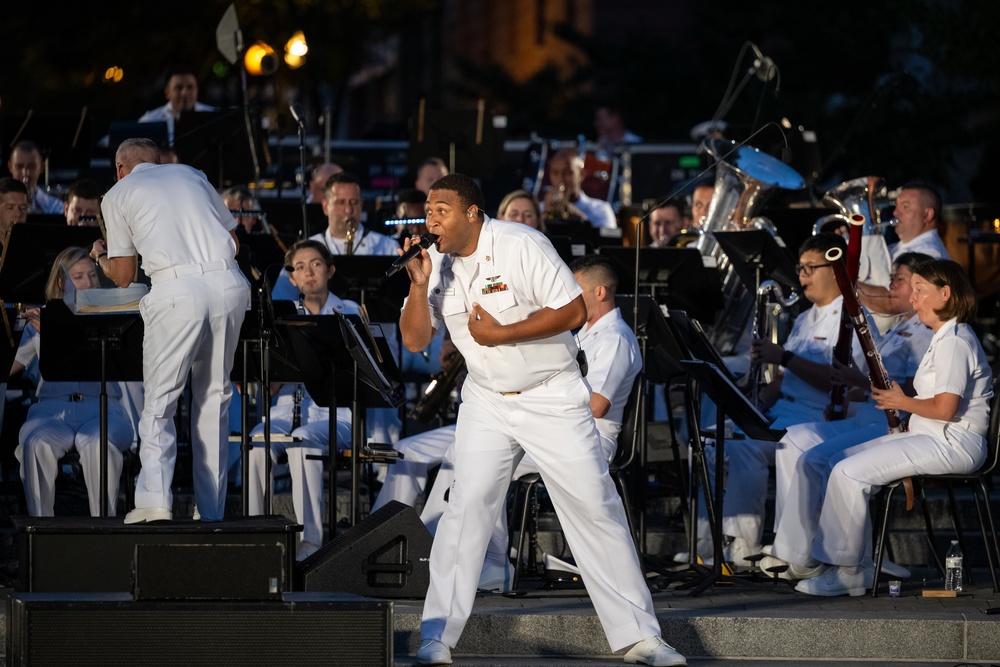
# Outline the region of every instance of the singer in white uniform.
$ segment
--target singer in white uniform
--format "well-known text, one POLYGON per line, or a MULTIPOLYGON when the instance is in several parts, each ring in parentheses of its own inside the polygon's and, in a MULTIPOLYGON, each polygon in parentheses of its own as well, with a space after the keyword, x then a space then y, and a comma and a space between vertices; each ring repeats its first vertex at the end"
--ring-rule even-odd
MULTIPOLYGON (((270 444, 272 458, 275 462, 282 453, 287 454, 289 473, 291 478, 293 507, 297 521, 304 526, 296 558, 301 560, 315 552, 323 543, 323 461, 309 456, 325 456, 329 451, 330 408, 318 406, 302 385, 290 383, 282 385, 275 397, 270 412, 271 434, 290 435, 298 441, 287 442, 272 440, 270 444), (299 424, 294 422, 297 391, 299 394, 299 424)), ((303 295, 297 306, 299 314, 309 315, 360 314, 359 306, 355 302, 341 299, 328 291, 328 282, 335 273, 334 258, 323 245, 313 240, 296 242, 287 252, 285 266, 291 268, 291 282, 303 295)), ((256 441, 250 453, 248 499, 252 516, 265 513, 266 455, 263 443, 256 441)), ((339 450, 349 449, 351 444, 351 411, 347 408, 336 408, 336 441, 339 450)), ((265 426, 260 424, 251 431, 251 436, 262 436, 265 426)))
MULTIPOLYGON (((823 488, 810 485, 799 467, 803 455, 817 445, 830 454, 878 437, 887 433, 886 415, 870 400, 851 404, 857 411, 845 420, 806 423, 790 426, 777 448, 775 464, 776 491, 775 512, 775 538, 771 553, 774 557, 789 564, 785 577, 797 579, 819 574, 810 556, 811 547, 822 500, 823 488)), ((918 319, 910 303, 912 269, 931 257, 918 253, 905 253, 895 262, 890 287, 890 312, 904 316, 900 322, 877 341, 876 346, 888 376, 901 383, 908 395, 913 395, 912 382, 920 363, 930 344, 933 331, 918 319)), ((834 362, 833 381, 853 387, 852 394, 870 386, 867 370, 834 362)), ((760 565, 763 570, 778 564, 765 558, 760 565)))
POLYGON ((660 628, 626 522, 623 506, 611 479, 589 403, 590 393, 576 362, 576 346, 569 331, 587 320, 582 290, 544 235, 523 225, 490 220, 482 212, 485 203, 477 184, 465 175, 452 174, 434 183, 427 201, 428 231, 439 236, 434 247, 406 266, 412 284, 399 321, 405 346, 412 350, 423 349, 443 322, 469 366, 456 430, 455 479, 447 509, 440 522, 431 553, 430 577, 421 626, 422 645, 416 657, 420 664, 451 664, 451 649, 458 642, 471 611, 487 545, 503 505, 510 479, 522 453, 528 453, 539 467, 612 649, 634 645, 624 659, 651 665, 684 665, 684 658, 660 638, 660 628))
POLYGON ((116 183, 103 198, 102 209, 108 240, 95 242, 91 252, 107 276, 120 286, 128 286, 137 270, 137 255, 141 255, 145 273, 151 277, 152 289, 139 304, 144 324, 143 367, 145 402, 139 425, 141 470, 136 487, 136 508, 125 517, 126 524, 172 519, 172 483, 176 454, 175 415, 178 398, 191 374, 193 477, 196 503, 203 521, 223 520, 227 484, 228 408, 232 395, 230 377, 241 324, 250 305, 249 285, 234 261, 238 246, 234 230, 238 223, 203 173, 183 164, 159 164, 159 150, 149 139, 127 139, 116 152, 116 183))
POLYGON ((887 435, 854 446, 828 457, 820 446, 803 456, 802 467, 809 485, 825 485, 826 490, 811 554, 814 561, 828 565, 820 576, 798 582, 796 591, 820 596, 863 595, 868 587, 862 563, 870 556, 871 525, 868 499, 880 486, 912 475, 963 474, 977 470, 985 460, 993 376, 987 358, 970 323, 975 316, 977 304, 974 290, 961 266, 949 260, 932 260, 914 268, 912 302, 920 320, 935 332, 929 348, 921 362, 913 382, 916 397, 907 397, 897 382, 887 390, 871 389, 877 408, 910 412, 909 431, 887 435))

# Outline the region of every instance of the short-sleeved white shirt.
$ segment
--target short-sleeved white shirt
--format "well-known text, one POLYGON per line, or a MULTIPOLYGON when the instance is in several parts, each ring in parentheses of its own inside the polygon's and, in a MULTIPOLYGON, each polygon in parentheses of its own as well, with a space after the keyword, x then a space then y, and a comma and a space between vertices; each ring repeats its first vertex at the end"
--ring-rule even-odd
POLYGON ((541 383, 561 371, 575 369, 577 346, 571 333, 563 332, 544 339, 497 346, 482 346, 474 341, 468 329, 468 319, 473 303, 477 303, 503 325, 521 321, 543 308, 560 309, 582 294, 582 290, 569 269, 543 234, 523 224, 491 219, 487 216, 481 230, 476 251, 467 258, 441 254, 431 247, 430 253, 435 266, 428 286, 431 323, 435 329, 445 322, 456 346, 466 360, 469 380, 490 391, 509 392, 525 390, 541 383))
MULTIPOLYGON (((900 382, 907 378, 915 377, 918 368, 931 342, 933 331, 921 322, 918 317, 914 316, 909 319, 900 322, 878 340, 877 347, 887 373, 890 378, 900 382)), ((863 371, 867 366, 861 366, 863 371)))
POLYGON ((110 257, 142 256, 142 268, 148 276, 167 268, 235 258, 236 246, 229 232, 238 224, 226 205, 202 172, 186 165, 141 163, 128 175, 113 186, 104 197, 101 207, 107 231, 108 252, 110 257))
POLYGON ((642 364, 641 352, 635 335, 622 318, 620 311, 618 307, 604 315, 591 326, 586 326, 576 335, 579 346, 585 351, 588 363, 588 372, 586 379, 593 391, 610 400, 611 406, 605 416, 596 419, 598 429, 605 438, 616 439, 621 429, 625 406, 635 378, 641 370, 642 364))
MULTIPOLYGON (((363 225, 359 225, 356 231, 352 253, 356 255, 373 255, 378 256, 383 255, 396 256, 400 246, 395 239, 368 229, 363 225)), ((337 239, 331 235, 329 227, 322 233, 312 235, 310 239, 324 244, 333 255, 345 255, 345 239, 337 239)))
POLYGON ((942 241, 936 228, 924 232, 907 242, 900 241, 893 244, 889 249, 892 261, 904 253, 913 252, 922 253, 928 255, 933 258, 950 259, 950 256, 942 241))
POLYGON ((975 333, 968 324, 959 323, 954 318, 945 323, 934 335, 914 379, 914 386, 918 399, 928 399, 938 394, 948 393, 960 396, 958 411, 950 422, 925 418, 914 414, 910 419, 909 426, 911 432, 932 434, 946 441, 968 437, 972 433, 981 438, 986 433, 989 419, 989 401, 992 396, 992 374, 988 361, 975 333))

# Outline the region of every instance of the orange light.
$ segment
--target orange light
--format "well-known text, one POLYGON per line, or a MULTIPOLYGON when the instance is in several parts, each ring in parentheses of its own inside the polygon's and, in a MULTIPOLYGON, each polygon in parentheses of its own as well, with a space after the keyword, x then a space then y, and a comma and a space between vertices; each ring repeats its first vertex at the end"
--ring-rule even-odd
POLYGON ((274 55, 274 51, 272 47, 262 41, 258 41, 249 47, 245 53, 244 62, 246 70, 252 75, 271 75, 276 71, 278 63, 274 55))

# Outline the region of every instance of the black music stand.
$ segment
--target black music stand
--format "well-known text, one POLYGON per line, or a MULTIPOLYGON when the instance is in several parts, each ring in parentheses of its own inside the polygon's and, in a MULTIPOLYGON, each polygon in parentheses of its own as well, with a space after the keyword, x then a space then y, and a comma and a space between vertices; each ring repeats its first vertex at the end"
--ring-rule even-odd
MULTIPOLYGON (((3 148, 5 161, 10 156, 9 152, 15 142, 25 139, 33 140, 40 146, 42 157, 49 162, 49 172, 60 172, 65 176, 71 174, 66 180, 73 180, 90 166, 90 149, 93 144, 91 118, 88 114, 87 107, 83 106, 78 114, 57 114, 35 113, 33 109, 26 114, 5 114, 0 122, 0 144, 3 148)), ((41 182, 38 187, 43 187, 45 183, 41 182)))
POLYGON ((718 512, 712 525, 714 553, 714 561, 712 569, 700 582, 690 585, 692 596, 697 596, 717 583, 736 582, 747 583, 740 579, 722 573, 723 557, 721 514, 723 495, 725 431, 725 418, 727 409, 734 423, 747 435, 758 440, 779 441, 786 431, 771 429, 765 417, 714 364, 699 360, 685 360, 680 363, 716 403, 716 480, 713 505, 718 512))
MULTIPOLYGON (((671 308, 682 309, 703 322, 713 322, 717 309, 722 307, 722 288, 718 273, 714 268, 706 267, 701 253, 695 248, 640 248, 639 253, 639 290, 646 288, 656 301, 671 308)), ((623 269, 619 275, 636 276, 636 249, 631 247, 614 246, 601 248, 600 255, 617 261, 623 269)))
POLYGON ((203 171, 210 182, 218 189, 228 184, 253 182, 256 177, 253 167, 253 159, 247 138, 247 129, 242 107, 224 111, 197 112, 191 111, 182 113, 176 123, 173 146, 180 161, 203 171))
POLYGON ((108 143, 108 153, 113 165, 118 147, 123 141, 130 138, 146 138, 151 140, 160 148, 168 145, 168 134, 167 123, 163 121, 138 122, 134 121, 114 121, 109 124, 108 143))
POLYGON ((66 247, 75 246, 90 249, 94 241, 101 238, 100 228, 62 225, 42 225, 14 224, 0 260, 0 298, 9 303, 21 303, 40 304, 45 302, 45 285, 55 259, 66 247))
POLYGON ((763 230, 754 229, 750 230, 712 233, 732 263, 735 271, 746 287, 756 295, 763 278, 772 279, 779 283, 788 291, 800 288, 800 284, 794 268, 795 260, 783 245, 779 245, 778 238, 763 230))
MULTIPOLYGON (((269 224, 274 226, 284 237, 293 239, 308 238, 301 236, 302 230, 302 213, 300 201, 295 199, 262 198, 259 202, 269 224)), ((328 221, 319 202, 314 202, 306 205, 306 220, 309 230, 325 231, 328 225, 328 221)))
POLYGON ((102 490, 101 517, 108 517, 107 497, 108 481, 108 406, 107 381, 143 381, 142 361, 143 323, 138 312, 106 314, 73 314, 61 300, 51 300, 41 311, 41 320, 45 334, 40 340, 39 367, 42 377, 48 382, 65 381, 78 382, 99 380, 101 385, 100 398, 100 486, 102 490))
POLYGON ((405 402, 405 388, 381 330, 367 335, 368 328, 358 316, 357 315, 288 316, 276 322, 288 339, 298 361, 302 381, 316 404, 330 409, 330 445, 329 450, 331 475, 330 494, 331 538, 335 524, 336 495, 334 474, 337 454, 335 420, 337 406, 350 406, 352 411, 351 504, 351 525, 356 524, 359 518, 358 461, 366 447, 364 410, 370 407, 386 407, 397 408, 405 402))
POLYGON ((409 280, 405 271, 400 271, 387 279, 386 271, 397 258, 396 256, 362 255, 335 255, 334 260, 336 271, 329 284, 329 290, 342 298, 350 299, 366 307, 371 322, 398 322, 403 302, 409 291, 409 280))

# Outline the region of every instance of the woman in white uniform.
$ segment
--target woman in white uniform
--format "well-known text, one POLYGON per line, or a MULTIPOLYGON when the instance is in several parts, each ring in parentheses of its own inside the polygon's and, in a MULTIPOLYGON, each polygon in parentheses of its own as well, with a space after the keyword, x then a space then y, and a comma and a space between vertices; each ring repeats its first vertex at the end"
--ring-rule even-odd
MULTIPOLYGON (((74 448, 78 451, 87 488, 91 516, 100 516, 102 496, 99 486, 100 456, 100 382, 46 382, 41 378, 37 390, 38 401, 29 409, 26 420, 19 433, 19 444, 14 454, 20 463, 20 471, 30 516, 53 516, 58 460, 74 448)), ((127 413, 120 403, 121 391, 119 383, 108 383, 108 516, 115 516, 119 480, 123 463, 123 451, 132 445, 133 430, 127 413)), ((46 298, 62 299, 68 279, 77 291, 99 287, 97 270, 86 249, 71 247, 61 252, 54 262, 46 288, 46 298)), ((38 310, 26 313, 29 321, 11 369, 12 374, 24 369, 39 355, 40 343, 38 310)))
POLYGON ((795 590, 816 596, 863 595, 868 587, 862 565, 870 551, 869 497, 880 486, 908 476, 972 472, 982 465, 985 458, 992 374, 983 350, 969 323, 976 313, 976 295, 962 267, 949 260, 931 260, 913 269, 911 302, 920 320, 935 332, 914 379, 915 397, 908 397, 895 382, 886 390, 871 389, 877 408, 910 412, 909 432, 892 434, 851 447, 823 463, 806 455, 804 469, 815 484, 830 471, 817 532, 812 547, 812 558, 828 566, 817 578, 800 581, 795 590))

